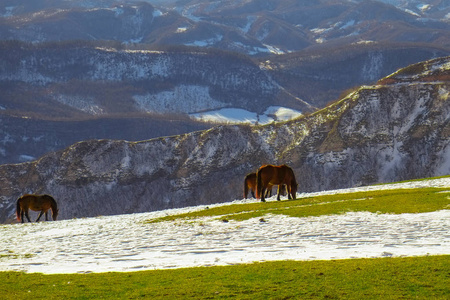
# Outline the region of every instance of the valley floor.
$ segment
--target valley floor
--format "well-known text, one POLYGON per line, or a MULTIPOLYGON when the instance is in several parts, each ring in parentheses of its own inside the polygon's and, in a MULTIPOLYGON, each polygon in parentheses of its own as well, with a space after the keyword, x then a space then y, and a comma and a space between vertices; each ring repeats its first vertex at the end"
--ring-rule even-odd
MULTIPOLYGON (((185 221, 145 223, 148 219, 205 208, 201 206, 147 213, 22 224, 2 225, 0 239, 0 271, 16 271, 48 273, 72 273, 126 271, 223 265, 279 260, 308 260, 416 256, 450 254, 450 209, 427 213, 413 214, 376 214, 365 212, 350 212, 345 214, 316 217, 296 218, 279 215, 267 215, 262 219, 223 222, 216 218, 207 218, 185 221)), ((440 179, 367 187, 300 195, 306 197, 327 193, 341 193, 366 190, 425 187, 429 186, 450 187, 450 177, 440 179)), ((238 200, 232 203, 252 202, 256 199, 238 200)))

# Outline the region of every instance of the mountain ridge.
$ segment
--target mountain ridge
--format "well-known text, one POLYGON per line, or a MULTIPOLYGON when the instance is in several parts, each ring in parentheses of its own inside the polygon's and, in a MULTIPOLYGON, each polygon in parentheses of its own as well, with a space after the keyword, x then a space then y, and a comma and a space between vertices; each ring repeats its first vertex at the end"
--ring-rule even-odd
POLYGON ((266 56, 272 53, 288 53, 303 50, 311 46, 329 47, 328 43, 337 44, 346 44, 361 41, 377 41, 429 43, 448 47, 450 40, 448 33, 450 10, 450 6, 441 1, 421 1, 414 4, 400 1, 334 1, 324 0, 312 2, 287 0, 283 1, 232 1, 210 2, 202 0, 163 2, 149 1, 125 1, 119 4, 114 1, 92 1, 88 4, 82 3, 39 1, 33 6, 18 1, 3 6, 3 16, 0 20, 0 38, 37 42, 81 39, 88 40, 114 40, 127 43, 143 43, 153 45, 193 45, 239 52, 249 55, 266 56))

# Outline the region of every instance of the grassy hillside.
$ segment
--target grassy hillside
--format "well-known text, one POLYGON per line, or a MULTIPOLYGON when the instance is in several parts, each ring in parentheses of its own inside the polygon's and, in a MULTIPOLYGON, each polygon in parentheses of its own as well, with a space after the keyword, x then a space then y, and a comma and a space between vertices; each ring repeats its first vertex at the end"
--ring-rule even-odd
POLYGON ((183 220, 194 220, 201 217, 216 217, 225 220, 243 220, 251 218, 261 217, 267 214, 282 214, 293 217, 304 217, 346 213, 347 212, 366 211, 374 213, 418 213, 434 211, 450 208, 450 188, 418 188, 413 189, 385 190, 328 195, 284 201, 268 202, 264 203, 258 202, 246 204, 240 204, 221 206, 206 209, 199 211, 177 215, 172 215, 147 221, 152 222, 183 220))
MULTIPOLYGON (((227 298, 250 299, 447 299, 450 294, 450 255, 443 256, 319 261, 286 261, 248 264, 219 267, 193 268, 122 273, 62 274, 53 275, 31 274, 16 272, 0 272, 0 293, 3 299, 135 299, 139 298, 150 299, 223 299, 227 298)), ((450 188, 419 188, 363 192, 313 197, 287 201, 228 205, 205 209, 200 211, 153 220, 147 222, 200 221, 205 217, 214 218, 225 221, 230 219, 241 220, 257 217, 262 218, 268 214, 282 214, 294 217, 299 217, 340 214, 350 211, 368 211, 376 213, 420 213, 450 208, 450 188)))

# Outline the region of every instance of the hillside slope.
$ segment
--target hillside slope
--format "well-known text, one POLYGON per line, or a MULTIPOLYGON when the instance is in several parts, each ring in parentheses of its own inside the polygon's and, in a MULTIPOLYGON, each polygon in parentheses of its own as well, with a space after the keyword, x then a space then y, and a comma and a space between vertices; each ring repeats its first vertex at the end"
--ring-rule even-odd
POLYGON ((49 154, 34 162, 0 166, 1 210, 0 221, 12 219, 16 197, 26 192, 49 193, 55 196, 61 204, 61 218, 83 217, 158 210, 165 208, 180 207, 230 201, 241 197, 243 176, 265 163, 287 163, 293 167, 299 183, 299 192, 315 191, 450 174, 450 110, 449 93, 450 57, 444 57, 412 66, 394 74, 378 85, 364 86, 345 98, 313 114, 285 123, 254 127, 248 126, 223 126, 183 135, 138 142, 103 140, 94 140, 78 143, 62 151, 49 154))

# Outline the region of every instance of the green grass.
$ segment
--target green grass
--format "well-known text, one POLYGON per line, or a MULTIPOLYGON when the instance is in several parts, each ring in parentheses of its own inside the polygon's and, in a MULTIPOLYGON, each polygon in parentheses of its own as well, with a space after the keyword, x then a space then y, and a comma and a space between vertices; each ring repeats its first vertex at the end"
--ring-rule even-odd
POLYGON ((3 299, 215 299, 393 299, 448 299, 450 292, 450 256, 430 256, 414 258, 389 258, 299 262, 289 261, 260 263, 234 266, 147 271, 128 273, 106 273, 59 275, 27 274, 16 272, 0 272, 0 293, 3 299))
POLYGON ((226 220, 245 220, 250 218, 261 217, 267 214, 282 214, 293 217, 301 217, 340 214, 348 212, 366 211, 374 213, 391 213, 395 214, 406 213, 419 213, 428 212, 450 208, 450 188, 419 188, 413 189, 383 190, 319 196, 310 198, 303 198, 295 200, 286 200, 261 203, 255 200, 255 203, 226 205, 183 214, 166 216, 156 219, 148 220, 149 223, 155 222, 181 220, 191 220, 202 217, 215 217, 226 220))

